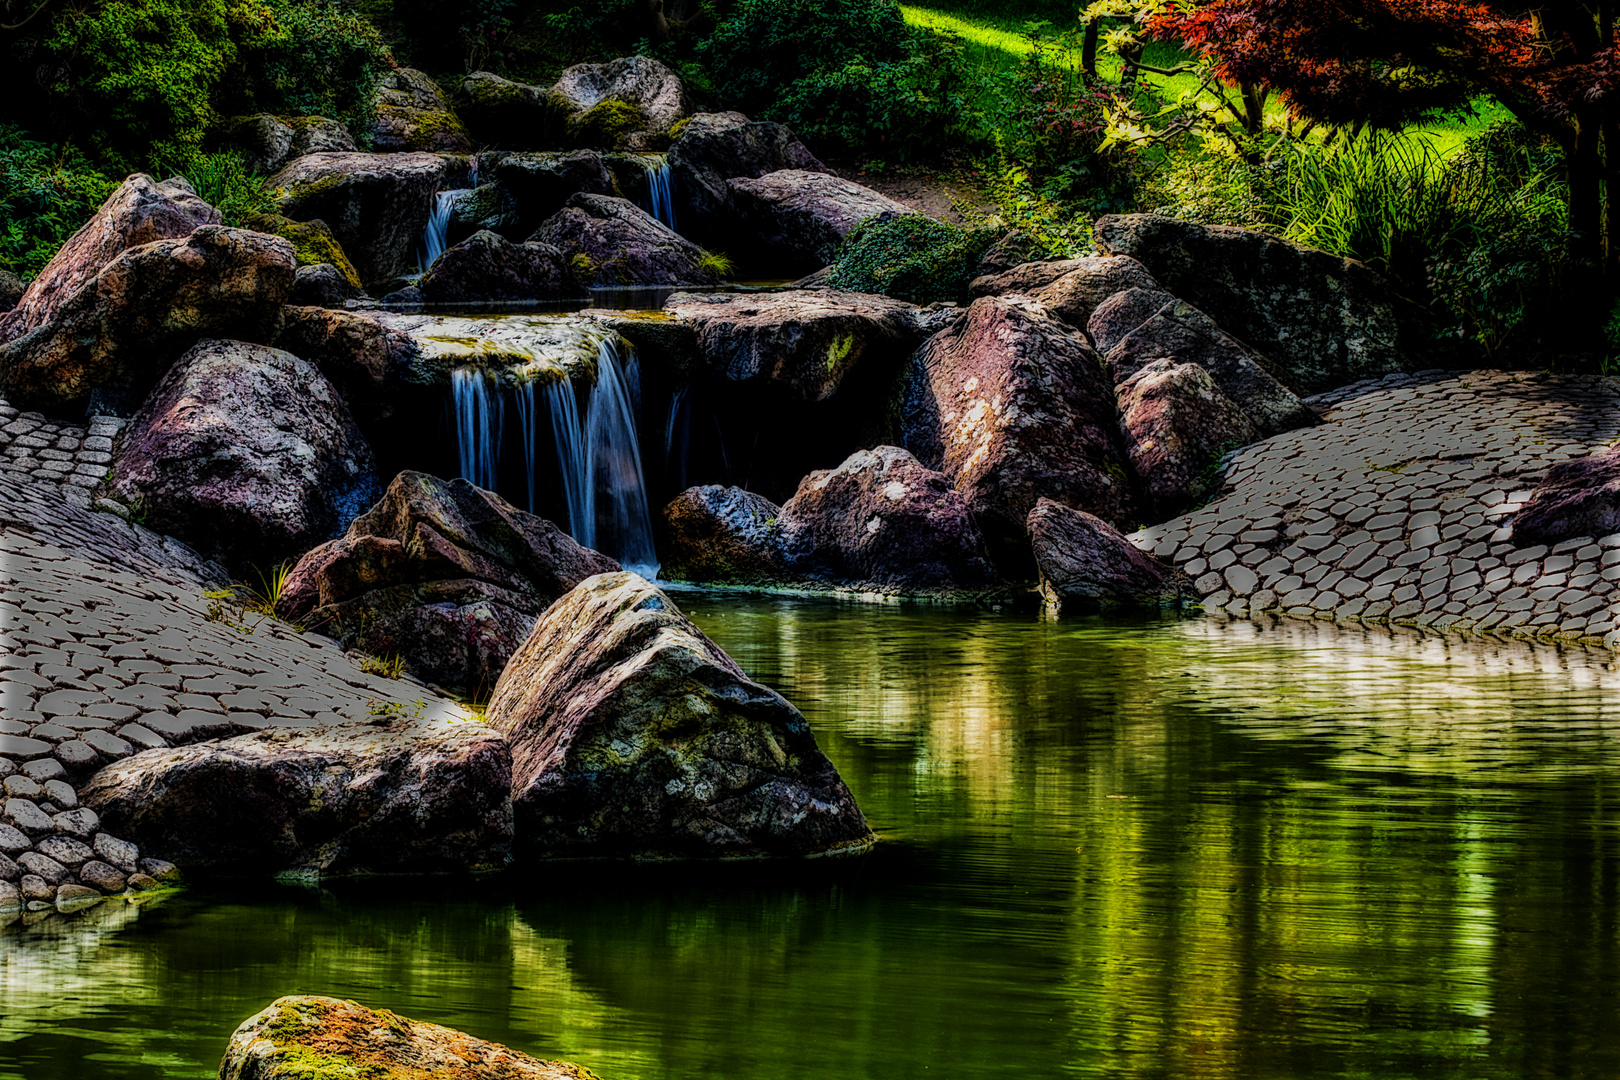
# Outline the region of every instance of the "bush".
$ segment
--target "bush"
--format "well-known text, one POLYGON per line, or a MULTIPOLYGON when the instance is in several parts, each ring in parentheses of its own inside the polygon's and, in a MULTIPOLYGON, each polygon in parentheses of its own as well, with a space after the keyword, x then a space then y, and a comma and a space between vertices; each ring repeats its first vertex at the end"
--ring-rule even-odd
POLYGON ((982 256, 996 238, 990 229, 961 227, 918 214, 897 215, 884 213, 861 223, 846 237, 833 262, 826 284, 834 288, 887 295, 916 303, 966 299, 968 285, 982 256))
POLYGON ((958 45, 942 35, 907 28, 894 0, 827 0, 812 4, 788 4, 773 0, 742 0, 735 14, 719 24, 700 50, 713 74, 715 92, 727 105, 757 118, 783 122, 809 142, 850 152, 877 151, 897 159, 932 150, 959 115, 961 76, 958 45))
POLYGON ((221 113, 271 112, 286 115, 320 115, 346 122, 359 140, 368 133, 372 115, 374 87, 379 77, 396 65, 377 30, 366 19, 329 0, 239 0, 232 9, 233 33, 238 41, 239 62, 223 87, 221 113))
POLYGON ((54 146, 30 139, 21 128, 0 123, 0 269, 10 270, 26 280, 36 275, 62 245, 116 189, 118 181, 95 170, 81 153, 69 146, 54 146))
POLYGON ((263 186, 263 177, 249 172, 240 153, 233 151, 194 155, 189 162, 164 164, 157 171, 165 176, 180 174, 188 181, 201 199, 221 211, 224 224, 234 227, 252 227, 249 223, 272 208, 275 200, 263 186))

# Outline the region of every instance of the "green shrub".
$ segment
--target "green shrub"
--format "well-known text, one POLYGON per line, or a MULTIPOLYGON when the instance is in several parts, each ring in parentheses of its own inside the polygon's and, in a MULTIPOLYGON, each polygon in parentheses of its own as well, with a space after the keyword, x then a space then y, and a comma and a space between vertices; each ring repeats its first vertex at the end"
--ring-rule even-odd
POLYGON ((29 138, 21 128, 0 123, 0 269, 10 270, 26 280, 37 274, 61 246, 113 192, 119 182, 95 170, 83 155, 70 146, 54 146, 29 138))
POLYGON ((734 15, 719 24, 700 50, 713 75, 715 93, 729 106, 759 118, 783 122, 812 144, 850 152, 877 151, 899 158, 938 148, 934 142, 952 126, 960 110, 961 71, 958 44, 942 35, 907 27, 894 0, 826 0, 813 4, 788 4, 773 0, 741 0, 734 15))
POLYGON ((326 116, 347 123, 358 139, 368 134, 372 111, 374 86, 380 76, 394 67, 394 61, 375 26, 345 5, 325 0, 238 0, 231 10, 240 59, 221 89, 226 111, 326 116))
POLYGON ((240 153, 232 150, 218 153, 194 155, 187 163, 164 163, 156 170, 164 176, 181 175, 189 182, 200 198, 221 211, 224 224, 235 227, 252 227, 249 222, 273 208, 274 200, 263 185, 264 177, 249 172, 240 153))
POLYGON ((995 240, 995 233, 989 229, 961 227, 919 214, 896 215, 882 214, 861 223, 844 239, 825 283, 831 287, 886 295, 917 303, 966 299, 968 285, 983 254, 995 240))

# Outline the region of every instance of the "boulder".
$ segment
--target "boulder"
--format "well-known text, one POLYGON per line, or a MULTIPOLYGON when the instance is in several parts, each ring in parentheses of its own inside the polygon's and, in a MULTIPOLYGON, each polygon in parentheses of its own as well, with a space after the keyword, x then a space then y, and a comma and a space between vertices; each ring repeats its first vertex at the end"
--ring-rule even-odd
POLYGON ((781 508, 764 497, 735 486, 707 485, 687 489, 663 509, 663 541, 660 545, 661 576, 703 584, 757 586, 782 585, 788 578, 779 549, 781 508))
POLYGON ((1096 261, 1094 256, 1059 260, 1028 261, 993 273, 980 275, 970 282, 969 291, 973 297, 1031 294, 1070 273, 1093 266, 1096 261))
POLYGON ((945 473, 968 502, 999 566, 1008 574, 1029 570, 1025 526, 1029 512, 1043 495, 1085 509, 1113 522, 1126 521, 1136 512, 1115 414, 1114 393, 1103 362, 1076 331, 1030 302, 987 297, 974 301, 963 318, 928 340, 913 358, 905 393, 903 427, 906 447, 924 464, 945 473))
POLYGON ((92 391, 100 391, 120 408, 132 410, 175 357, 204 337, 228 335, 250 341, 270 341, 279 330, 282 306, 290 294, 295 274, 295 256, 288 241, 262 233, 205 224, 183 239, 158 240, 123 250, 65 303, 50 309, 50 318, 0 347, 0 386, 10 402, 61 410, 82 404, 92 391))
POLYGON ((1554 464, 1510 522, 1512 542, 1517 545, 1554 544, 1578 537, 1603 537, 1620 532, 1620 446, 1554 464))
POLYGON ((378 504, 353 522, 344 536, 307 553, 287 576, 278 615, 316 627, 346 645, 376 655, 400 655, 415 674, 440 685, 474 690, 491 686, 546 607, 589 576, 618 569, 616 562, 576 543, 557 526, 463 480, 445 481, 424 473, 406 471, 396 476, 378 504))
POLYGON ((570 144, 612 148, 648 149, 646 135, 664 134, 690 111, 682 82, 667 66, 647 56, 631 56, 597 64, 578 64, 566 69, 548 93, 549 105, 562 121, 562 129, 570 144))
POLYGON ((392 417, 406 384, 413 379, 412 363, 418 350, 409 335, 386 327, 371 315, 316 306, 289 305, 285 310, 284 326, 274 345, 316 366, 338 391, 361 426, 392 417))
POLYGON ((666 303, 665 312, 696 329, 698 349, 705 372, 732 382, 770 382, 784 385, 802 400, 821 401, 833 396, 850 373, 860 365, 887 364, 897 371, 921 338, 915 307, 880 295, 829 290, 793 290, 769 293, 739 294, 676 293, 666 303))
POLYGON ((679 612, 669 597, 635 574, 621 572, 589 578, 546 611, 495 687, 486 715, 491 728, 506 735, 513 750, 513 799, 520 857, 716 858, 799 857, 852 854, 867 850, 876 839, 836 769, 820 750, 803 716, 779 694, 749 680, 736 663, 679 612))
POLYGON ((56 320, 60 308, 98 277, 104 268, 126 249, 155 241, 188 237, 199 226, 219 224, 222 220, 220 212, 200 199, 186 180, 177 177, 160 183, 139 172, 128 177, 86 223, 66 241, 32 282, 12 309, 0 319, 0 345, 56 320))
POLYGON ((533 230, 522 230, 518 202, 502 184, 487 183, 468 190, 452 203, 447 229, 447 236, 453 244, 477 231, 488 230, 500 233, 510 239, 523 237, 533 230))
POLYGON ((1141 486, 1143 510, 1152 523, 1163 521, 1187 510, 1214 491, 1218 483, 1217 465, 1223 454, 1257 440, 1259 434, 1243 410, 1221 392, 1208 372, 1197 364, 1160 360, 1146 366, 1117 388, 1121 421, 1131 468, 1141 486))
POLYGON ((836 468, 808 474, 778 515, 777 546, 792 577, 817 584, 905 595, 956 595, 982 593, 1000 582, 986 555, 984 541, 966 502, 942 473, 929 469, 905 450, 891 445, 857 452, 836 468))
POLYGON ((1067 610, 1092 611, 1111 608, 1176 606, 1196 600, 1199 595, 1185 575, 1139 549, 1109 523, 1097 516, 1042 498, 1031 512, 1027 522, 1045 610, 1053 616, 1067 610))
POLYGON ((323 220, 295 221, 280 214, 262 214, 254 216, 249 223, 253 230, 281 237, 291 242, 299 267, 329 266, 336 270, 346 290, 356 296, 362 295, 363 285, 358 273, 327 224, 323 220))
POLYGON ((562 251, 552 244, 532 241, 516 245, 495 232, 481 231, 446 250, 417 284, 422 303, 470 303, 550 299, 579 294, 581 290, 562 251))
POLYGON ((1222 394, 1242 410, 1254 426, 1257 438, 1267 438, 1285 431, 1318 423, 1319 417, 1266 370, 1261 357, 1257 357, 1190 304, 1173 299, 1122 339, 1105 355, 1116 384, 1123 383, 1150 364, 1162 361, 1196 364, 1209 374, 1222 394))
POLYGON ((323 116, 295 116, 282 118, 283 122, 292 128, 293 133, 291 146, 286 162, 308 154, 357 152, 359 148, 348 128, 342 122, 323 116))
POLYGON ((0 315, 15 308, 26 290, 26 285, 16 274, 5 270, 0 270, 0 315))
POLYGON ((288 303, 299 305, 310 305, 337 308, 342 307, 347 300, 358 298, 363 293, 332 263, 319 263, 313 265, 297 267, 294 282, 288 297, 288 303))
POLYGON ((1097 305, 1086 324, 1087 332, 1095 348, 1105 356, 1132 332, 1159 312, 1179 302, 1176 297, 1154 286, 1128 288, 1116 293, 1097 305))
POLYGON ((372 148, 379 152, 426 151, 445 153, 468 153, 473 149, 471 141, 436 83, 423 72, 409 68, 399 68, 385 74, 377 83, 375 111, 371 131, 372 148))
POLYGON ((827 173, 797 169, 783 169, 754 178, 729 179, 731 197, 756 258, 786 274, 807 273, 832 262, 845 236, 863 221, 884 213, 901 215, 911 213, 908 207, 859 184, 827 173))
POLYGON ((414 268, 416 253, 447 166, 436 154, 419 152, 387 154, 324 152, 308 154, 289 163, 267 181, 267 187, 277 191, 282 214, 300 220, 319 218, 328 225, 364 283, 384 282, 414 268))
POLYGON ((1275 364, 1277 376, 1296 393, 1312 393, 1420 365, 1430 335, 1418 308, 1398 295, 1387 280, 1364 264, 1250 229, 1207 225, 1150 214, 1108 215, 1095 222, 1093 238, 1103 251, 1136 257, 1168 291, 1190 302, 1275 364))
POLYGON ((628 200, 611 196, 580 193, 570 197, 564 209, 548 219, 530 239, 557 248, 578 276, 593 285, 717 285, 720 276, 701 264, 706 252, 628 200))
POLYGON ((191 746, 148 750, 100 770, 81 791, 81 801, 100 815, 108 828, 185 870, 258 874, 299 871, 330 875, 374 873, 449 873, 499 868, 508 860, 513 833, 510 754, 503 737, 481 724, 382 716, 321 727, 271 729, 191 746))
POLYGON ((1134 259, 1120 256, 1072 260, 1081 265, 1029 294, 1060 319, 1080 329, 1086 329, 1094 311, 1098 306, 1120 292, 1134 288, 1157 289, 1157 284, 1144 267, 1134 259))
POLYGON ((729 181, 734 178, 754 178, 786 169, 831 173, 783 124, 750 121, 742 113, 698 113, 686 121, 667 153, 677 204, 677 219, 686 233, 721 251, 739 240, 729 181))
POLYGON ((333 386, 314 366, 287 352, 238 341, 205 340, 175 362, 120 437, 107 482, 108 493, 127 504, 144 506, 148 528, 173 535, 230 566, 270 566, 334 535, 376 498, 378 486, 369 448, 333 386))
POLYGON ((592 151, 578 151, 570 153, 527 153, 503 155, 495 165, 494 174, 505 198, 493 200, 496 208, 514 217, 519 226, 530 231, 565 206, 570 198, 578 193, 614 195, 614 181, 601 156, 592 151))
MULTIPOLYGON (((1008 229, 997 237, 994 243, 981 256, 971 280, 976 281, 1002 274, 1018 266, 1042 259, 1046 252, 1044 247, 1036 238, 1019 229, 1008 229)), ((974 292, 975 296, 984 294, 974 292)))
POLYGON ((268 113, 230 117, 219 125, 211 140, 218 147, 234 151, 241 157, 244 167, 251 173, 270 174, 291 158, 294 131, 291 125, 268 113))
POLYGON ((506 79, 488 71, 478 71, 467 76, 461 83, 459 97, 459 112, 466 129, 481 145, 509 149, 537 149, 547 143, 547 89, 506 79))
POLYGON ((538 1060, 501 1045, 480 1040, 456 1030, 405 1018, 385 1010, 374 1011, 351 1001, 312 996, 282 997, 243 1023, 232 1035, 219 1069, 219 1080, 336 1080, 343 1078, 373 1078, 440 1077, 457 1080, 597 1080, 590 1071, 566 1062, 538 1060))

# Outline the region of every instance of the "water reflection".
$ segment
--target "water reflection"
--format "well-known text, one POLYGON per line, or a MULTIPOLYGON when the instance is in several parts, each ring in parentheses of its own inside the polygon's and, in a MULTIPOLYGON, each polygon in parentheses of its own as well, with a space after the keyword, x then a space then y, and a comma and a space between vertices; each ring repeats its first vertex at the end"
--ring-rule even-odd
POLYGON ((559 867, 467 888, 426 882, 358 884, 331 891, 194 892, 142 912, 8 930, 0 938, 0 1078, 211 1076, 232 1026, 281 992, 329 992, 464 1029, 539 1055, 577 1059, 609 1079, 697 1076, 743 1078, 1060 1075, 1217 1078, 1612 1075, 1620 1066, 1620 1025, 1614 1022, 1619 865, 1607 774, 1620 749, 1612 653, 1301 623, 1036 621, 932 609, 683 595, 686 607, 744 666, 800 703, 886 842, 856 865, 786 873, 754 867, 678 871, 559 867))

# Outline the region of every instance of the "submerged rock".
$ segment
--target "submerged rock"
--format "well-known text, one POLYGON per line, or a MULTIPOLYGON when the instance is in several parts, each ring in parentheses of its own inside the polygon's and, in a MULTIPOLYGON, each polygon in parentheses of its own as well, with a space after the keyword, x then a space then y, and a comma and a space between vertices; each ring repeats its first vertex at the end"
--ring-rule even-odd
POLYGON ((59 409, 83 403, 92 391, 102 391, 131 411, 176 357, 203 337, 228 336, 254 342, 274 339, 295 277, 295 258, 291 243, 263 233, 205 224, 182 239, 157 240, 123 250, 61 305, 40 304, 50 317, 0 347, 0 387, 11 402, 59 409))
POLYGON ((284 996, 246 1021, 233 1033, 220 1066, 219 1080, 339 1080, 369 1078, 441 1077, 445 1080, 597 1080, 590 1071, 571 1063, 538 1060, 500 1045, 479 1040, 457 1030, 404 1018, 386 1010, 374 1011, 350 1001, 314 996, 284 996))
POLYGON ((1040 579, 1040 592, 1049 615, 1071 610, 1092 611, 1109 608, 1174 606, 1199 598, 1187 577, 1136 547, 1104 519, 1043 498, 1029 514, 1028 527, 1040 579))
POLYGON ((973 302, 963 318, 928 340, 914 357, 904 405, 905 444, 921 462, 948 475, 973 512, 1001 569, 1009 574, 1027 569, 1026 518, 1042 496, 1080 507, 1112 521, 1124 521, 1134 513, 1135 502, 1116 419, 1113 389, 1102 360, 1075 331, 1034 304, 987 296, 973 302))
POLYGON ((241 341, 202 341, 175 363, 125 430, 117 446, 106 487, 115 498, 144 508, 147 527, 173 535, 233 567, 273 565, 335 534, 376 497, 378 486, 370 449, 331 383, 316 368, 290 353, 241 341))
POLYGON ((741 236, 736 224, 730 179, 755 178, 784 169, 831 173, 783 124, 751 121, 739 112, 694 114, 684 125, 667 153, 674 184, 678 218, 684 231, 720 251, 735 245, 741 236))
POLYGON ((703 265, 704 251, 628 200, 611 196, 580 193, 571 197, 564 208, 542 225, 529 241, 539 241, 559 249, 572 270, 593 285, 716 285, 720 276, 703 265))
POLYGON ((824 586, 849 587, 906 595, 955 596, 982 593, 999 585, 999 579, 986 556, 984 542, 967 503, 943 474, 927 468, 903 448, 883 446, 855 453, 835 469, 810 473, 779 513, 777 535, 783 563, 792 577, 824 586))
POLYGON ((1310 393, 1405 369, 1421 357, 1428 340, 1421 311, 1398 295, 1388 281, 1364 264, 1253 230, 1195 223, 1151 214, 1107 215, 1096 222, 1093 236, 1102 249, 1138 259, 1166 289, 1190 302, 1277 365, 1277 374, 1295 392, 1310 393))
POLYGON ((1524 505, 1511 519, 1511 540, 1515 545, 1554 544, 1578 537, 1602 537, 1620 532, 1620 446, 1553 464, 1524 505))
POLYGON ((364 283, 385 282, 414 267, 417 251, 430 215, 433 199, 443 180, 447 165, 438 155, 424 152, 385 154, 322 152, 308 154, 290 162, 266 182, 266 187, 280 192, 278 200, 282 214, 298 220, 320 219, 327 224, 364 283))
POLYGON ((472 690, 491 687, 546 606, 590 576, 618 569, 618 563, 575 542, 557 526, 463 480, 445 481, 421 472, 398 473, 377 505, 355 520, 343 537, 316 548, 301 559, 287 577, 277 614, 316 627, 345 645, 376 655, 401 655, 412 673, 441 685, 472 690))
POLYGON ((845 237, 860 223, 884 213, 903 215, 911 213, 908 207, 859 184, 824 172, 786 168, 754 178, 730 178, 731 200, 759 258, 787 273, 806 273, 832 263, 845 237))
POLYGON ((81 791, 80 798, 114 831, 186 870, 263 874, 298 870, 323 874, 462 872, 498 868, 508 861, 512 837, 511 758, 505 740, 483 724, 378 716, 319 728, 277 728, 217 741, 143 752, 100 770, 81 791))
POLYGON ((520 857, 702 858, 803 857, 861 852, 875 838, 834 766, 821 752, 803 716, 779 694, 749 680, 739 667, 680 612, 666 595, 633 573, 591 577, 547 610, 498 682, 487 712, 490 727, 507 735, 513 750, 513 797, 520 857))
POLYGON ((551 299, 578 294, 580 290, 562 252, 554 244, 532 241, 516 245, 495 232, 481 231, 444 251, 417 286, 422 303, 473 303, 551 299))

